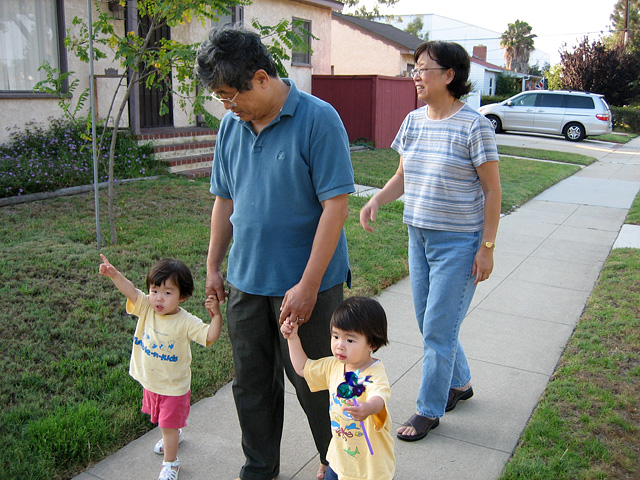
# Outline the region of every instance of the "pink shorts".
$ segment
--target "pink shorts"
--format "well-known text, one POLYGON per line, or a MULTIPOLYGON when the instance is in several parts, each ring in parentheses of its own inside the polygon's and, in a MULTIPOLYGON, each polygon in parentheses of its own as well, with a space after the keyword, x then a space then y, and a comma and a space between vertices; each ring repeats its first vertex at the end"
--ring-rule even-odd
POLYGON ((160 428, 177 429, 185 427, 187 425, 186 421, 190 411, 190 392, 181 396, 169 396, 157 394, 149 391, 143 388, 143 402, 141 412, 151 415, 150 419, 152 423, 157 423, 160 428))

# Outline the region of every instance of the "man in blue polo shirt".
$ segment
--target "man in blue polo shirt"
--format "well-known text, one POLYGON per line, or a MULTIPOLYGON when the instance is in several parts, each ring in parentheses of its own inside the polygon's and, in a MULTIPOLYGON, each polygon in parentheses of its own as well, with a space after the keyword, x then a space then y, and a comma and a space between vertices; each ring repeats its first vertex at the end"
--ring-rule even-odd
POLYGON ((224 27, 212 30, 198 50, 195 71, 199 79, 229 111, 222 120, 216 141, 210 191, 216 196, 212 212, 210 241, 208 254, 206 293, 223 301, 228 294, 227 316, 236 373, 233 392, 242 432, 242 444, 246 461, 239 475, 242 480, 272 480, 279 472, 284 403, 283 367, 296 390, 298 398, 307 416, 321 460, 317 478, 324 478, 326 451, 331 437, 327 392, 311 393, 304 379, 296 374, 290 362, 286 341, 280 336, 279 325, 286 320, 303 324, 299 331, 303 346, 311 359, 331 355, 329 325, 331 314, 343 297, 343 283, 351 284, 346 240, 343 228, 348 212, 348 194, 355 190, 346 131, 335 109, 327 103, 297 89, 292 81, 279 78, 273 60, 257 34, 241 29, 224 27), (228 293, 225 289, 221 266, 232 239, 227 271, 228 293))

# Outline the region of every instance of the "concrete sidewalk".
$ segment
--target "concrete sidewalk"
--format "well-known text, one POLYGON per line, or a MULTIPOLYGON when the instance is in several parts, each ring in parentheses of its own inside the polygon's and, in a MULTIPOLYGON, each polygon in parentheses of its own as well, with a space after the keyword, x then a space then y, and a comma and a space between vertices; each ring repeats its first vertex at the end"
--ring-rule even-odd
MULTIPOLYGON (((584 142, 583 148, 592 148, 599 161, 556 185, 501 220, 495 254, 495 269, 490 279, 479 286, 461 332, 461 339, 471 366, 475 396, 468 401, 459 403, 424 440, 412 443, 396 440, 397 480, 469 478, 487 480, 499 477, 550 378, 581 313, 603 265, 618 238, 618 246, 640 246, 640 236, 636 228, 625 227, 619 239, 622 224, 640 186, 640 142, 639 138, 619 148, 584 142)), ((183 464, 180 474, 182 480, 231 480, 237 477, 244 460, 240 445, 240 431, 229 383, 212 396, 193 405, 179 454, 183 464)), ((413 413, 421 374, 422 345, 414 316, 409 280, 405 279, 383 292, 378 298, 388 314, 390 345, 377 352, 386 367, 392 389, 390 408, 395 430, 413 413)), ((159 429, 155 429, 78 476, 75 480, 156 479, 161 467, 161 457, 152 453, 153 445, 161 436, 159 429)), ((287 393, 280 479, 313 480, 319 463, 305 419, 290 386, 287 393)), ((516 142, 518 137, 506 136, 503 143, 516 142)), ((569 141, 558 145, 570 147, 569 141)))

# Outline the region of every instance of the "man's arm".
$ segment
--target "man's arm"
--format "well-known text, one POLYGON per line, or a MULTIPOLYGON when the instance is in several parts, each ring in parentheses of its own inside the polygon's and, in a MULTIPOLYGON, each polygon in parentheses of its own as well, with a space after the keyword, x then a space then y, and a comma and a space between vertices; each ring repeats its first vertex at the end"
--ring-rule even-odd
POLYGON ((310 256, 300 282, 286 292, 281 308, 280 325, 289 317, 294 321, 298 318, 308 320, 314 308, 323 276, 333 256, 348 214, 348 194, 342 194, 322 202, 323 211, 320 218, 314 239, 310 256))
POLYGON ((210 240, 207 261, 206 296, 214 295, 220 303, 224 303, 226 296, 224 288, 224 281, 221 270, 221 266, 226 254, 233 235, 233 230, 230 219, 234 206, 232 200, 217 196, 212 211, 210 240))

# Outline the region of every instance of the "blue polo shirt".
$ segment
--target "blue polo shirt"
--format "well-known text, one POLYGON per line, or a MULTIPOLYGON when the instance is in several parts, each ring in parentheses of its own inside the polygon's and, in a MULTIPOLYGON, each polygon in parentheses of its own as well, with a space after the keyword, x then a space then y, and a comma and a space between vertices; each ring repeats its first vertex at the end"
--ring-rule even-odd
MULTIPOLYGON (((290 87, 289 95, 279 115, 257 135, 249 123, 241 120, 230 112, 223 117, 218 133, 214 154, 210 192, 217 196, 233 200, 234 208, 230 220, 233 227, 233 240, 228 259, 227 280, 242 292, 268 296, 281 296, 300 281, 310 255, 313 241, 322 211, 321 202, 339 195, 355 191, 347 134, 338 114, 330 104, 299 90, 291 80, 283 79, 290 87)), ((346 239, 343 229, 335 252, 322 280, 320 292, 344 282, 350 283, 350 272, 346 239)))

